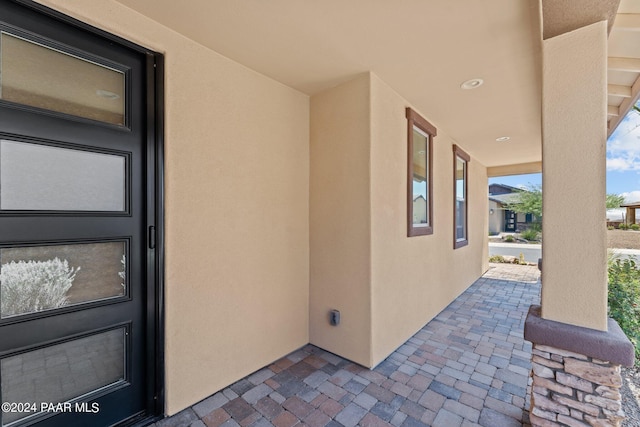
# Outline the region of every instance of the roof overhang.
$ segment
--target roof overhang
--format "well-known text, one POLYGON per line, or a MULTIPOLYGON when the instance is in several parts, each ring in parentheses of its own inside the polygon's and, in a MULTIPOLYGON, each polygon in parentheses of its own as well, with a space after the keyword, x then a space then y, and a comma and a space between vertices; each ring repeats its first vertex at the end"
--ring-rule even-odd
POLYGON ((610 33, 608 47, 608 105, 607 109, 608 135, 612 134, 625 116, 637 102, 640 97, 640 2, 629 0, 621 0, 610 33))
MULTIPOLYGON (((505 170, 538 171, 541 158, 541 54, 542 34, 548 37, 597 21, 610 18, 615 14, 619 0, 567 0, 470 2, 461 0, 399 1, 367 0, 328 0, 321 2, 306 0, 191 0, 184 2, 165 0, 116 0, 132 9, 237 62, 310 96, 349 80, 364 72, 373 72, 467 152, 495 173, 505 170), (461 90, 461 83, 472 78, 482 78, 485 84, 473 90, 461 90), (509 142, 495 141, 503 136, 510 136, 509 142), (505 169, 500 169, 512 165, 525 165, 505 169)), ((621 115, 624 106, 616 106, 621 115)))
POLYGON ((406 99, 408 103, 482 164, 490 167, 541 161, 540 105, 541 101, 541 36, 539 3, 535 1, 494 0, 489 2, 474 2, 458 0, 400 1, 368 0, 327 0, 322 2, 307 0, 190 0, 186 2, 163 0, 116 0, 134 10, 247 67, 311 96, 355 77, 364 72, 372 72, 406 99), (474 90, 462 90, 461 83, 472 78, 482 78, 485 84, 474 90), (512 137, 506 144, 495 139, 506 135, 512 137))

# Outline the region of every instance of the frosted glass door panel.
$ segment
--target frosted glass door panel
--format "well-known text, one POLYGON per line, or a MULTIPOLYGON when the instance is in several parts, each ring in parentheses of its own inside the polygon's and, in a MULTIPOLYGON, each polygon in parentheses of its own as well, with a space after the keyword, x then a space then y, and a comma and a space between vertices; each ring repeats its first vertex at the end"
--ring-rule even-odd
POLYGON ((1 413, 3 426, 39 412, 42 403, 61 403, 84 395, 125 379, 125 328, 120 328, 5 358, 0 361, 1 371, 1 390, 3 402, 28 403, 36 403, 35 410, 30 409, 26 412, 5 412, 1 413))
POLYGON ((125 77, 124 73, 30 41, 2 32, 0 36, 0 99, 34 107, 50 110, 118 125, 125 125, 125 77))
POLYGON ((106 211, 121 212, 125 210, 126 160, 124 156, 91 152, 8 140, 0 140, 0 210, 88 211, 106 211))
POLYGON ((124 242, 99 243, 1 248, 0 253, 0 319, 27 314, 57 309, 77 304, 120 297, 126 295, 126 246, 124 242))

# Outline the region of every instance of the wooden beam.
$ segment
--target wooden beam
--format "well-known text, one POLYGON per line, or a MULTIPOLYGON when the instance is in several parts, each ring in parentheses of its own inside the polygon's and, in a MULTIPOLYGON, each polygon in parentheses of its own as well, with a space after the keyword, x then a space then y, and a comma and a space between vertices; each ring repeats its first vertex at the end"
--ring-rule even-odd
POLYGON ((613 30, 628 31, 640 31, 640 14, 620 14, 620 13, 616 15, 613 25, 613 30))
POLYGON ((608 136, 610 136, 615 130, 623 118, 636 103, 640 97, 640 77, 636 79, 636 80, 632 87, 631 92, 631 98, 625 98, 621 104, 618 108, 618 116, 613 116, 609 121, 608 136))
POLYGON ((608 83, 607 88, 608 95, 615 96, 617 96, 627 98, 631 97, 631 87, 627 86, 619 85, 609 84, 608 83))
POLYGON ((618 116, 619 114, 619 107, 610 105, 608 105, 607 108, 607 112, 608 116, 618 116))
POLYGON ((640 59, 636 58, 608 57, 608 70, 618 71, 635 72, 640 72, 640 59))

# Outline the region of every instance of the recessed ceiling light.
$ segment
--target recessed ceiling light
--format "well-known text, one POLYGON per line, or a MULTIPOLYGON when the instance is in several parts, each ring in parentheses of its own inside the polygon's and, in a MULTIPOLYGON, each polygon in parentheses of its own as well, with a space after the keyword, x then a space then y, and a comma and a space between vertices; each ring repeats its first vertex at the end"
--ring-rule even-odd
POLYGON ((479 87, 483 84, 484 80, 477 78, 473 79, 471 79, 466 81, 462 83, 460 87, 463 89, 474 89, 479 87))
POLYGON ((103 98, 113 100, 119 99, 120 95, 110 91, 99 89, 100 90, 96 90, 96 95, 103 98))
POLYGON ((496 141, 499 142, 504 142, 510 140, 510 137, 508 136, 504 136, 496 138, 496 141))

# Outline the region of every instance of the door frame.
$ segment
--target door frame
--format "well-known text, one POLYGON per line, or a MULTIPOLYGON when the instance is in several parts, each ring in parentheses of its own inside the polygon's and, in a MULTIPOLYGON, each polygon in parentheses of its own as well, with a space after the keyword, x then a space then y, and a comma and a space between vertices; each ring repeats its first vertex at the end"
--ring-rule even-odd
POLYGON ((148 278, 145 296, 147 332, 151 327, 155 333, 146 333, 146 348, 153 349, 155 358, 154 363, 147 363, 146 377, 150 380, 147 384, 147 401, 148 415, 142 418, 134 418, 123 422, 122 426, 142 426, 163 418, 165 403, 165 331, 164 286, 164 156, 164 55, 76 19, 58 11, 30 0, 9 0, 31 10, 35 13, 46 15, 63 23, 91 33, 145 55, 146 59, 146 148, 146 207, 153 206, 155 209, 146 209, 146 221, 148 233, 146 266, 144 267, 148 278))

